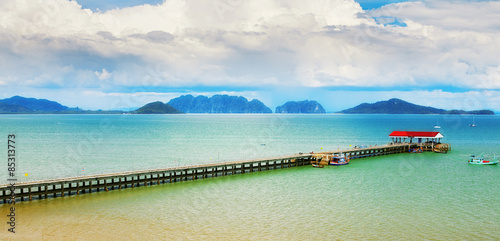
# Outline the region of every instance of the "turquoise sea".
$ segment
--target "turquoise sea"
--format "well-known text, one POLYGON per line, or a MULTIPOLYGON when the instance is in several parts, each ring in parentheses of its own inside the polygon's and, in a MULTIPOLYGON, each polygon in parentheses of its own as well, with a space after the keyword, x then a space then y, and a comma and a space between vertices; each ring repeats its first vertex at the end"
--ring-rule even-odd
MULTIPOLYGON (((311 151, 315 152, 351 148, 357 145, 380 145, 390 142, 389 134, 395 130, 424 131, 439 131, 444 134, 443 142, 451 144, 453 150, 447 154, 428 153, 392 155, 354 160, 347 166, 316 169, 309 166, 177 183, 16 203, 16 234, 7 233, 8 205, 0 205, 0 240, 291 240, 497 240, 500 236, 500 166, 474 166, 466 164, 469 155, 500 155, 500 116, 475 116, 476 128, 471 128, 472 116, 424 115, 302 115, 250 114, 190 115, 0 115, 0 143, 4 143, 1 152, 7 162, 7 134, 16 134, 17 180, 27 181, 86 175, 271 157, 311 151), (433 129, 437 121, 442 129, 433 129)), ((0 171, 0 184, 7 183, 7 164, 0 171)))

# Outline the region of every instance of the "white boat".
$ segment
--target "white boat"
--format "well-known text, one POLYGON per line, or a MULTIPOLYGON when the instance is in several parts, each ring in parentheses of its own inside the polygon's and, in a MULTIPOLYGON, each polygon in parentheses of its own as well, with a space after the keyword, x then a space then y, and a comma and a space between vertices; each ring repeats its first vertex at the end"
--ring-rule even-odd
POLYGON ((435 125, 434 126, 435 130, 436 129, 442 128, 441 127, 439 124, 438 120, 437 120, 435 125))
POLYGON ((492 161, 486 160, 484 160, 484 157, 477 157, 473 155, 472 155, 468 161, 469 164, 486 165, 494 165, 499 163, 499 159, 495 160, 495 158, 494 157, 492 161))
POLYGON ((473 123, 468 126, 472 127, 476 127, 475 122, 475 116, 473 116, 473 123))

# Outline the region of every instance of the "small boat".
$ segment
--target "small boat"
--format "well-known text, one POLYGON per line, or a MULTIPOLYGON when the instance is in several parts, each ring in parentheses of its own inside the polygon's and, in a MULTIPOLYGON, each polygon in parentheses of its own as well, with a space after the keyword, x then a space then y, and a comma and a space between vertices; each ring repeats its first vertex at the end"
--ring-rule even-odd
POLYGON ((472 127, 476 127, 475 122, 475 116, 473 116, 473 123, 468 126, 472 127))
POLYGON ((334 166, 338 166, 345 165, 349 164, 350 159, 342 155, 343 156, 332 156, 332 159, 329 164, 334 166))
POLYGON ((437 129, 441 128, 441 127, 438 122, 437 120, 436 125, 434 125, 434 128, 437 129))
POLYGON ((312 164, 313 167, 318 168, 324 168, 324 165, 314 164, 312 164))
POLYGON ((494 165, 499 163, 499 159, 495 160, 495 157, 492 161, 486 160, 484 160, 484 157, 477 157, 473 155, 472 155, 468 161, 469 164, 487 165, 494 165))

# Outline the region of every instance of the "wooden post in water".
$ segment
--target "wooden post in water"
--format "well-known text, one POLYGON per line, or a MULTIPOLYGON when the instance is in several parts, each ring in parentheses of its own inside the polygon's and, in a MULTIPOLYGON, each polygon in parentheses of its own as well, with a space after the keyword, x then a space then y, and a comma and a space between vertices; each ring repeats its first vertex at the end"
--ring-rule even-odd
POLYGON ((42 198, 41 191, 42 193, 41 188, 41 186, 38 186, 38 190, 39 196, 38 194, 38 199, 41 199, 42 198))

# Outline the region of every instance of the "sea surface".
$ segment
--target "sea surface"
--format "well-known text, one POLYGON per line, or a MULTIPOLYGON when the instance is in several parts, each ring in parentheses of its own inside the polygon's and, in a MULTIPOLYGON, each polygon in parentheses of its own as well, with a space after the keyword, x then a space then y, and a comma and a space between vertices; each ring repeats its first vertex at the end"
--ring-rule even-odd
POLYGON ((335 114, 313 115, 247 114, 188 114, 184 115, 0 115, 0 152, 5 164, 0 173, 0 184, 7 184, 7 134, 16 135, 16 177, 19 182, 77 176, 262 158, 314 151, 330 151, 358 146, 382 145, 390 142, 389 134, 396 130, 421 131, 440 131, 444 136, 442 142, 451 144, 452 151, 446 154, 429 153, 401 154, 353 160, 348 166, 317 168, 307 166, 192 181, 22 202, 16 204, 16 234, 8 233, 7 216, 10 205, 0 205, 0 240, 323 240, 498 240, 500 236, 500 166, 467 165, 470 154, 490 156, 500 153, 500 116, 475 116, 476 128, 469 127, 473 116, 447 115, 343 115, 335 114), (432 128, 438 121, 442 129, 432 128))

